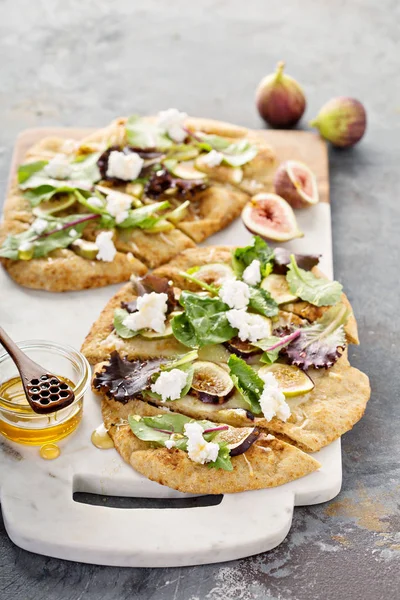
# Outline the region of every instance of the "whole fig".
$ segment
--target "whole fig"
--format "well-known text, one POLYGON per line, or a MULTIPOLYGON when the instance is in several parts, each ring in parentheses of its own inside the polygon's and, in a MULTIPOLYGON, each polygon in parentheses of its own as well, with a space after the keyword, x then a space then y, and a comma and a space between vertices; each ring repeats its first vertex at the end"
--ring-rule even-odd
POLYGON ((338 97, 329 101, 323 106, 315 119, 310 122, 310 126, 315 127, 318 129, 322 137, 331 142, 335 146, 344 148, 355 145, 364 135, 366 128, 366 112, 364 107, 361 102, 353 98, 347 97, 338 97))
POLYGON ((303 114, 306 106, 306 100, 302 89, 295 79, 283 73, 285 65, 284 62, 279 62, 275 73, 268 75, 261 80, 256 92, 256 105, 261 117, 270 125, 277 128, 289 128, 295 125, 299 121, 303 114))

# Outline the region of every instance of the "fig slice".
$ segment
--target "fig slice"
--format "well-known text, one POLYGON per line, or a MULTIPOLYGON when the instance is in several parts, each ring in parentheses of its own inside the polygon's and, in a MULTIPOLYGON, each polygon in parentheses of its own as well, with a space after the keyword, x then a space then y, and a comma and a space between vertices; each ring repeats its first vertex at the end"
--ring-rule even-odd
POLYGON ((236 337, 225 343, 225 347, 231 352, 235 354, 240 357, 245 358, 256 353, 261 353, 262 351, 257 347, 251 344, 247 341, 242 341, 237 337, 236 337))
POLYGON ((247 229, 251 232, 267 240, 285 242, 305 235, 299 230, 294 212, 291 207, 284 199, 277 195, 272 193, 260 193, 255 195, 245 207, 242 213, 242 219, 247 229))
POLYGON ((291 292, 287 281, 285 275, 275 274, 273 273, 268 276, 262 280, 260 287, 264 289, 269 292, 272 297, 277 303, 278 305, 297 300, 297 296, 293 295, 291 292))
POLYGON ((317 183, 315 176, 308 166, 301 162, 292 160, 288 160, 281 164, 275 174, 274 180, 275 192, 284 199, 294 208, 304 208, 318 203, 319 197, 317 183))
POLYGON ((211 285, 221 286, 226 280, 235 279, 235 275, 232 268, 229 265, 221 263, 210 263, 190 272, 197 279, 211 285))
POLYGON ((285 396, 288 398, 308 393, 314 388, 314 384, 310 377, 302 370, 296 366, 279 363, 272 364, 274 365, 262 367, 258 372, 259 376, 261 377, 269 372, 272 372, 278 382, 280 388, 285 396))
POLYGON ((219 432, 213 439, 214 442, 225 442, 229 448, 231 456, 237 456, 247 451, 258 438, 261 432, 257 427, 243 427, 241 428, 231 428, 219 432))
MULTIPOLYGON (((292 252, 285 248, 277 247, 274 251, 274 273, 286 274, 288 267, 290 263, 290 257, 292 252)), ((311 270, 314 266, 318 265, 321 255, 306 255, 294 253, 297 265, 301 268, 305 270, 311 270)))
POLYGON ((233 382, 227 371, 223 368, 212 362, 208 361, 196 361, 194 364, 194 372, 191 390, 196 395, 204 402, 209 403, 220 403, 225 401, 230 393, 233 389, 233 382), (216 400, 212 401, 211 397, 216 400))

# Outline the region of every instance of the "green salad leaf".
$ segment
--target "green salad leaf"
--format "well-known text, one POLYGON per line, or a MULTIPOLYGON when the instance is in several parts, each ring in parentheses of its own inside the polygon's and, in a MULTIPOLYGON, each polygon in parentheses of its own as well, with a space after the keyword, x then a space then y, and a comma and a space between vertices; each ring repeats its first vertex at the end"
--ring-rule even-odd
POLYGON ((264 352, 260 359, 260 361, 269 365, 274 363, 279 357, 281 351, 283 350, 300 335, 300 329, 298 329, 288 335, 281 337, 271 335, 267 338, 265 338, 254 343, 254 345, 264 350, 264 352))
POLYGON ((230 369, 230 375, 235 386, 242 396, 252 413, 260 415, 261 411, 259 400, 264 388, 264 383, 253 368, 247 364, 244 360, 233 354, 232 354, 227 362, 230 369))
POLYGON ((255 260, 260 260, 260 267, 262 276, 265 277, 272 271, 274 258, 274 251, 263 239, 258 236, 254 236, 253 243, 248 246, 235 249, 232 254, 232 264, 235 272, 238 277, 242 277, 243 271, 255 260))
POLYGON ((124 325, 123 326, 123 322, 128 315, 129 315, 128 311, 122 308, 116 308, 114 311, 114 318, 113 322, 114 328, 119 337, 125 339, 129 339, 134 337, 139 334, 137 331, 133 331, 124 325))
POLYGON ((175 337, 186 346, 196 348, 209 344, 218 344, 229 340, 237 334, 237 329, 231 327, 227 318, 226 313, 230 308, 218 298, 203 297, 190 292, 183 291, 180 297, 179 301, 185 310, 185 312, 173 318, 172 323, 173 332, 175 337))
MULTIPOLYGON (((184 428, 187 423, 195 421, 193 419, 177 413, 169 413, 151 417, 140 417, 137 415, 129 415, 128 422, 132 431, 136 436, 143 441, 148 442, 157 447, 164 447, 166 441, 170 440, 173 434, 176 448, 187 452, 187 443, 188 439, 184 434, 184 428)), ((224 441, 218 442, 219 448, 218 458, 213 462, 207 463, 208 468, 219 468, 230 471, 233 469, 230 457, 229 447, 224 441)), ((203 430, 216 427, 215 423, 205 420, 197 421, 203 428, 203 430)), ((218 432, 217 431, 204 434, 204 439, 208 441, 212 440, 218 432)))
POLYGON ((81 237, 82 233, 86 226, 88 221, 97 218, 97 215, 74 214, 63 218, 53 218, 47 220, 49 224, 45 232, 39 235, 31 228, 19 234, 8 236, 0 249, 0 256, 14 260, 19 260, 19 248, 22 243, 27 242, 32 243, 32 249, 33 253, 31 258, 40 258, 45 256, 54 250, 67 247, 73 242, 81 237))
POLYGON ((250 294, 249 302, 249 306, 256 312, 267 317, 272 317, 277 315, 279 311, 278 305, 271 295, 266 289, 249 286, 250 294))
POLYGON ((42 171, 44 167, 48 164, 48 161, 39 161, 23 164, 18 167, 17 178, 20 185, 25 183, 30 177, 36 173, 42 171))
POLYGON ((134 114, 133 116, 129 117, 126 124, 126 134, 128 143, 136 148, 146 149, 147 148, 154 148, 162 150, 170 148, 173 144, 166 134, 154 123, 149 122, 134 114))
POLYGON ((306 271, 298 267, 295 257, 292 253, 290 260, 290 264, 286 276, 291 293, 316 306, 321 306, 334 305, 340 300, 343 288, 340 283, 317 277, 310 271, 306 271))
POLYGON ((130 210, 129 215, 122 223, 118 224, 118 227, 125 228, 138 227, 142 229, 148 229, 155 226, 154 225, 162 218, 154 213, 164 210, 170 206, 170 204, 167 200, 162 202, 158 202, 130 210))
POLYGON ((215 150, 223 154, 223 163, 233 167, 239 167, 251 161, 257 154, 258 150, 256 146, 247 140, 243 139, 236 142, 232 142, 224 137, 212 134, 201 134, 201 136, 197 135, 198 145, 201 149, 208 151, 215 150))
POLYGON ((37 207, 40 203, 50 201, 56 194, 65 193, 75 193, 76 188, 70 185, 68 185, 64 182, 60 182, 58 185, 44 184, 37 187, 33 189, 26 191, 24 195, 29 201, 32 207, 37 207))

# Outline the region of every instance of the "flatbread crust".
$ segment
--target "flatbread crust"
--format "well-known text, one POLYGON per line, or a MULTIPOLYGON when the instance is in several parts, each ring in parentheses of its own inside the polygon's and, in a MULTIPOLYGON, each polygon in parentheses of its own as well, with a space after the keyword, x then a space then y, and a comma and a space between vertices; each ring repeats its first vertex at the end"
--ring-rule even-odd
POLYGON ((104 423, 110 434, 117 450, 124 460, 137 471, 153 481, 185 493, 202 494, 217 494, 232 493, 278 486, 313 472, 320 467, 318 461, 294 447, 278 439, 267 439, 266 434, 262 434, 246 453, 232 458, 233 471, 209 468, 205 465, 199 465, 190 460, 185 452, 178 449, 152 448, 134 435, 128 425, 114 425, 132 414, 143 416, 151 416, 161 414, 165 409, 156 408, 139 400, 133 400, 125 405, 105 397, 102 401, 102 412, 104 423))

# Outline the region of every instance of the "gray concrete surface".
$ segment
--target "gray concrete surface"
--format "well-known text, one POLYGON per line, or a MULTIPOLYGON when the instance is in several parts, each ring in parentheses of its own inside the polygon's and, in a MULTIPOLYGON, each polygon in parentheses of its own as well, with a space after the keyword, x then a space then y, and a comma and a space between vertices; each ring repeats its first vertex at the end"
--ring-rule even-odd
POLYGON ((364 419, 343 440, 344 491, 330 504, 296 509, 292 530, 285 543, 271 553, 231 563, 202 567, 149 570, 108 568, 71 563, 32 555, 13 546, 0 526, 0 596, 2 600, 125 600, 227 600, 394 599, 399 597, 400 535, 399 491, 399 399, 400 379, 398 360, 400 327, 398 315, 400 206, 399 201, 400 131, 399 41, 400 6, 397 0, 276 1, 258 0, 148 1, 62 0, 1 0, 0 9, 1 96, 0 101, 0 179, 4 189, 14 137, 23 128, 44 125, 100 126, 121 113, 156 111, 174 105, 194 115, 204 115, 255 127, 260 124, 252 98, 257 81, 283 57, 290 71, 303 83, 310 104, 306 116, 311 118, 323 102, 336 95, 355 95, 366 104, 369 121, 367 138, 352 152, 331 151, 331 171, 335 272, 346 287, 359 320, 362 346, 351 350, 351 361, 370 375, 373 395, 364 419))

